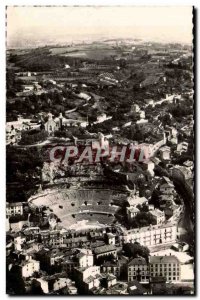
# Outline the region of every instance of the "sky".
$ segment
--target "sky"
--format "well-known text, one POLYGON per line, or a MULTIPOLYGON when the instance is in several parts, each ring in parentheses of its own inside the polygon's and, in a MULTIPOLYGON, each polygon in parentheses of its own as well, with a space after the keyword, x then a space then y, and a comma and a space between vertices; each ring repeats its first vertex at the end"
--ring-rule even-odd
POLYGON ((92 40, 104 38, 140 38, 154 41, 171 42, 192 43, 192 6, 154 6, 139 6, 93 7, 66 7, 57 6, 49 7, 37 7, 27 6, 19 7, 7 7, 7 47, 19 47, 44 45, 50 43, 66 43, 78 40, 92 40))

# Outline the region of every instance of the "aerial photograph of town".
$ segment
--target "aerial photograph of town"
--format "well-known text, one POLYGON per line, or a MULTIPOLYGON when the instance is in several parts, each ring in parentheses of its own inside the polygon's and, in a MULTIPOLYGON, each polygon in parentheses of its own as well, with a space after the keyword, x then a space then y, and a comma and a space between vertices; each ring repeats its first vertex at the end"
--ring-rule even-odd
POLYGON ((195 206, 194 183, 194 121, 193 8, 189 6, 181 7, 137 7, 37 6, 8 6, 6 11, 7 23, 6 67, 6 261, 6 293, 10 295, 100 295, 104 296, 129 295, 192 295, 196 294, 195 275, 195 206))

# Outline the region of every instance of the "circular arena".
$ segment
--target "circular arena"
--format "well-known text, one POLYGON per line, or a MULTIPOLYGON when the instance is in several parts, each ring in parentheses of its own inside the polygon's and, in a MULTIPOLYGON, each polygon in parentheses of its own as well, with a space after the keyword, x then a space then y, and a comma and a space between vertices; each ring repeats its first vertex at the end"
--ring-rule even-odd
POLYGON ((46 207, 51 213, 53 212, 60 220, 62 226, 68 229, 75 228, 77 224, 81 224, 85 223, 87 227, 91 225, 91 227, 103 225, 109 225, 113 223, 115 219, 115 215, 121 206, 124 201, 122 200, 126 198, 126 193, 115 189, 107 189, 81 188, 75 189, 77 188, 64 189, 52 188, 43 191, 33 196, 28 200, 30 205, 36 207, 46 207))

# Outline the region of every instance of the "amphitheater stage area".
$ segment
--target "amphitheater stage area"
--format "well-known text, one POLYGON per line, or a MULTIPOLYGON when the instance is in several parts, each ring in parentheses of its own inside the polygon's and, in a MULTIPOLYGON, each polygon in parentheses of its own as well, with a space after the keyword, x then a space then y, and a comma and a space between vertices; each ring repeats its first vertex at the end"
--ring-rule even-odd
POLYGON ((120 208, 123 202, 126 197, 126 193, 113 187, 109 189, 102 188, 84 188, 80 187, 76 188, 74 187, 69 189, 63 188, 56 187, 44 190, 37 194, 31 197, 28 201, 30 205, 35 207, 44 208, 46 213, 54 213, 59 219, 61 226, 67 229, 78 229, 83 226, 89 228, 97 228, 103 225, 109 225, 113 224, 116 220, 115 216, 117 212, 120 208))

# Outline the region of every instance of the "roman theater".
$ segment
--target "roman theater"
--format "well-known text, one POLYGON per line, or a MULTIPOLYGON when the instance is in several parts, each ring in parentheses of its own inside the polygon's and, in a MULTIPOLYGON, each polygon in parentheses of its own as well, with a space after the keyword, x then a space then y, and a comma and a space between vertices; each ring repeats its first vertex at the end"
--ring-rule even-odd
POLYGON ((111 225, 116 219, 116 214, 124 203, 128 193, 125 187, 109 186, 106 187, 99 184, 95 186, 85 187, 77 187, 74 185, 70 188, 58 186, 54 186, 37 193, 29 199, 29 203, 33 208, 33 206, 41 208, 44 207, 59 218, 63 227, 67 229, 78 228, 79 225, 89 227, 98 227, 104 225, 111 225))

